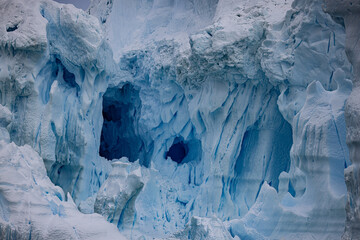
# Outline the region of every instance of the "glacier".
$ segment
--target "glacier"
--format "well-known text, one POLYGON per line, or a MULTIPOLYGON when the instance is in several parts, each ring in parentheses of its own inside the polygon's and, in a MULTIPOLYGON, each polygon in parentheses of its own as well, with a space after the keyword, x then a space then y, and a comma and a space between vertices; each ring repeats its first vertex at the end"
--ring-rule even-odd
POLYGON ((358 72, 359 54, 358 29, 359 1, 305 0, 132 0, 92 0, 87 11, 48 0, 0 0, 0 106, 0 237, 6 239, 339 239, 360 239, 359 193, 359 129, 358 72))
POLYGON ((360 104, 359 99, 359 89, 358 85, 359 81, 359 75, 358 71, 359 67, 359 38, 357 34, 359 27, 354 20, 360 15, 360 2, 344 1, 343 5, 338 5, 335 1, 327 0, 325 3, 325 11, 336 17, 343 17, 346 31, 346 50, 347 56, 354 68, 353 85, 352 91, 347 101, 345 110, 346 126, 347 129, 346 136, 347 143, 349 147, 350 158, 352 165, 345 169, 345 179, 348 191, 346 209, 346 222, 345 231, 342 239, 360 239, 360 213, 359 209, 360 205, 359 199, 359 187, 360 171, 359 164, 360 160, 359 149, 359 123, 358 118, 360 110, 359 109, 360 104))

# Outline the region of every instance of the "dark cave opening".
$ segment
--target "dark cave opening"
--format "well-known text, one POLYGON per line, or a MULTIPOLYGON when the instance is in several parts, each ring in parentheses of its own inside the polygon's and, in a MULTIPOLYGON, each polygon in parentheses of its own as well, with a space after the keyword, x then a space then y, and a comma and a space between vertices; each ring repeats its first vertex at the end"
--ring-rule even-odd
POLYGON ((173 161, 177 162, 178 164, 183 162, 189 151, 188 146, 188 145, 184 143, 184 141, 179 138, 175 138, 174 142, 166 154, 166 158, 170 157, 173 161))
POLYGON ((18 24, 13 24, 15 25, 10 26, 9 25, 6 29, 7 32, 12 32, 18 29, 18 24))
POLYGON ((141 101, 139 95, 139 90, 129 83, 120 88, 109 88, 103 96, 103 110, 102 112, 104 121, 101 134, 99 154, 109 160, 118 159, 125 156, 132 162, 133 162, 140 158, 141 165, 146 165, 146 150, 145 144, 139 133, 139 126, 138 126, 141 108, 141 101))

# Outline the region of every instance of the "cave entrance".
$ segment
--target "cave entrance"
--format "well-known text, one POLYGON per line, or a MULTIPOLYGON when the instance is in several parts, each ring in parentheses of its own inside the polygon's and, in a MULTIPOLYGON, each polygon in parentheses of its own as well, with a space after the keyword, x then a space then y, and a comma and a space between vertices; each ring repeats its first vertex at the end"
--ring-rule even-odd
POLYGON ((138 124, 139 122, 141 107, 141 101, 139 95, 139 91, 133 85, 128 83, 121 88, 109 88, 103 96, 103 109, 102 113, 104 121, 101 134, 99 154, 109 160, 118 159, 125 156, 132 162, 140 158, 140 164, 145 162, 144 156, 146 151, 144 151, 145 145, 143 139, 140 137, 138 124))
POLYGON ((201 141, 195 138, 191 138, 185 141, 182 137, 175 137, 171 146, 167 152, 165 154, 165 159, 169 158, 173 161, 179 164, 192 162, 193 163, 197 163, 201 160, 202 152, 201 141))
POLYGON ((184 160, 188 153, 189 152, 188 145, 183 142, 184 141, 179 138, 175 138, 174 142, 167 153, 166 154, 166 158, 170 157, 171 159, 179 164, 180 163, 184 160))

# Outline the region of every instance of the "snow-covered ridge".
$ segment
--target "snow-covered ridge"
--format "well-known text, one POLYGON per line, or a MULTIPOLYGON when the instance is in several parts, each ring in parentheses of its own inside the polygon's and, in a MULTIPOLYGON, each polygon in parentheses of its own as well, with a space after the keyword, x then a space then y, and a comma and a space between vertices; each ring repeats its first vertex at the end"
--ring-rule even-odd
MULTIPOLYGON (((93 0, 87 12, 46 0, 37 1, 1 0, 0 37, 0 136, 2 140, 0 194, 0 229, 3 236, 29 238, 29 229, 37 229, 30 235, 35 238, 54 237, 52 230, 65 239, 74 238, 114 239, 114 234, 123 234, 128 238, 231 239, 339 239, 345 228, 346 189, 343 170, 356 168, 355 160, 350 167, 349 152, 345 140, 345 102, 352 90, 352 68, 345 54, 345 31, 342 20, 325 13, 321 0, 267 0, 263 1, 227 0, 179 0, 131 1, 93 0), (19 177, 12 169, 14 160, 30 173, 23 178, 29 180, 28 184, 8 184, 19 177), (56 227, 41 228, 41 224, 56 206, 56 227), (28 196, 35 201, 24 202, 20 195, 33 187, 37 189, 28 196), (37 168, 43 169, 34 179, 32 171, 37 168), (28 219, 20 214, 29 210, 28 219), (37 201, 36 211, 30 211, 37 201)), ((354 118, 349 110, 348 121, 354 118)), ((351 150, 350 157, 357 156, 351 150)))

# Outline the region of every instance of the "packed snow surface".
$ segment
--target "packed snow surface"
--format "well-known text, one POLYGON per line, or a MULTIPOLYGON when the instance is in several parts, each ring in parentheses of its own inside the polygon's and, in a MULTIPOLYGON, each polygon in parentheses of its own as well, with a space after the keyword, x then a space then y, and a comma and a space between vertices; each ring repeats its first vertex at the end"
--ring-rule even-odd
POLYGON ((357 27, 356 22, 342 18, 345 12, 334 7, 334 1, 308 0, 265 0, 261 1, 231 0, 93 0, 86 12, 69 5, 65 5, 46 0, 0 0, 0 235, 8 239, 252 239, 339 239, 346 229, 344 236, 356 236, 359 203, 358 178, 358 111, 355 98, 357 86, 352 75, 358 76, 359 53, 348 51, 356 33, 343 26, 357 27), (346 173, 347 192, 344 176, 344 168, 346 173))

